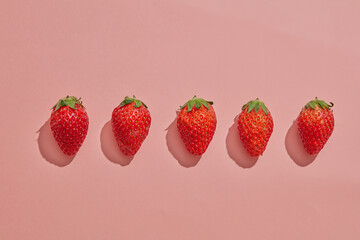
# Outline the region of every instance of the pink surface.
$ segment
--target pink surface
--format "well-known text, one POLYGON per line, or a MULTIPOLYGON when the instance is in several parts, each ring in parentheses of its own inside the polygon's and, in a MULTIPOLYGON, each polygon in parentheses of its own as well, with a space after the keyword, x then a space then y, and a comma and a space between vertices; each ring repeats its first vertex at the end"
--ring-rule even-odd
POLYGON ((355 0, 275 1, 196 0, 99 1, 91 0, 69 1, 40 0, 36 1, 2 0, 0 4, 0 86, 1 96, 0 139, 0 239, 278 239, 360 239, 360 161, 358 152, 360 111, 356 110, 360 81, 360 2, 355 0), (74 159, 62 158, 48 131, 50 107, 67 94, 82 96, 90 118, 89 132, 84 144, 74 159), (152 117, 150 132, 141 149, 133 159, 123 158, 115 147, 108 123, 113 109, 125 95, 134 94, 148 104, 152 117), (188 155, 181 144, 173 123, 178 107, 194 95, 213 101, 218 121, 216 133, 206 153, 199 159, 188 155), (314 160, 305 155, 292 125, 303 105, 315 96, 334 103, 335 131, 321 153, 314 160), (257 161, 246 157, 234 130, 234 119, 245 102, 257 97, 264 101, 272 112, 275 128, 265 153, 257 161))

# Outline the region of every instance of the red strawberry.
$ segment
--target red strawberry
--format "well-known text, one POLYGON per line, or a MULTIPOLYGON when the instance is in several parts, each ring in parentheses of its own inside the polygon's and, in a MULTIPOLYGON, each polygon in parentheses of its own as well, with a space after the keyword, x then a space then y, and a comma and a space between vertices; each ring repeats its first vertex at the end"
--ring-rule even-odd
POLYGON ((59 100, 57 104, 53 108, 51 115, 50 124, 52 132, 54 137, 61 149, 65 154, 70 156, 76 154, 81 146, 87 134, 89 122, 88 116, 80 98, 78 99, 73 96, 68 96, 59 100))
POLYGON ((267 108, 264 103, 257 98, 256 100, 250 101, 242 107, 242 111, 238 118, 238 128, 240 136, 245 148, 249 154, 253 157, 257 157, 260 155, 262 155, 266 148, 266 146, 273 131, 273 120, 269 110, 267 108))
POLYGON ((195 155, 202 155, 206 150, 213 137, 216 127, 217 122, 215 112, 212 106, 213 102, 207 101, 201 98, 194 97, 194 98, 190 100, 181 107, 181 110, 177 118, 177 124, 178 130, 184 143, 186 147, 189 152, 195 155))
POLYGON ((309 102, 305 106, 301 111, 297 119, 297 124, 300 136, 304 145, 306 151, 311 155, 318 154, 332 134, 334 127, 334 118, 332 110, 330 108, 334 105, 330 101, 330 105, 323 101, 315 98, 315 100, 309 102))
POLYGON ((111 123, 113 132, 117 141, 119 147, 123 154, 128 156, 131 155, 135 155, 138 150, 148 134, 151 123, 151 117, 146 105, 141 101, 135 98, 135 96, 132 98, 126 96, 119 106, 114 109, 112 115, 111 123))

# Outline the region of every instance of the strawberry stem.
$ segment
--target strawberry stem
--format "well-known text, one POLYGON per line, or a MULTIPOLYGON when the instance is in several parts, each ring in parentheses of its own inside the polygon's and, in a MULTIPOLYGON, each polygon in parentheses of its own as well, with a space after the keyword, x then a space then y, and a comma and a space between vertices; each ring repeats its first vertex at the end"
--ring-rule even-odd
POLYGON ((208 109, 209 111, 209 104, 212 105, 214 104, 212 103, 214 102, 205 100, 202 98, 198 98, 197 99, 196 94, 191 100, 187 101, 184 105, 180 106, 180 109, 182 109, 186 106, 188 107, 187 112, 189 112, 193 109, 194 105, 196 109, 199 109, 201 106, 202 105, 208 109))
POLYGON ((145 103, 137 99, 136 98, 134 94, 133 97, 134 98, 131 98, 127 96, 124 99, 120 104, 119 106, 122 107, 129 104, 133 102, 135 102, 135 103, 134 107, 138 108, 142 106, 142 105, 146 108, 148 108, 145 103))
POLYGON ((329 103, 331 104, 329 104, 322 100, 319 100, 316 96, 315 100, 313 100, 307 103, 305 106, 306 109, 310 108, 314 110, 316 106, 316 105, 323 109, 331 110, 329 109, 335 105, 331 102, 329 103))
POLYGON ((242 110, 246 109, 248 106, 248 111, 246 112, 250 113, 253 109, 254 110, 256 114, 260 108, 264 111, 265 115, 269 114, 268 113, 268 110, 264 103, 259 100, 259 98, 255 98, 257 99, 248 102, 247 104, 243 105, 242 110))
POLYGON ((58 110, 63 107, 68 106, 73 109, 76 110, 75 104, 77 104, 85 108, 82 103, 81 98, 77 98, 74 96, 66 96, 66 97, 61 99, 52 107, 53 109, 55 108, 54 112, 58 110))

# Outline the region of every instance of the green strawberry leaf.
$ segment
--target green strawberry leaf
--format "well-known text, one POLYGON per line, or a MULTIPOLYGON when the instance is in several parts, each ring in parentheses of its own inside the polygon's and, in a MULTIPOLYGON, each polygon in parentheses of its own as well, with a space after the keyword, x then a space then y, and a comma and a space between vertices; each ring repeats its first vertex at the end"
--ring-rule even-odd
POLYGON ((201 107, 201 103, 199 101, 195 101, 195 105, 196 109, 199 109, 201 107))
POLYGON ((137 108, 141 107, 142 103, 141 101, 137 100, 135 100, 135 104, 136 102, 135 107, 137 108))
POLYGON ((75 107, 76 105, 77 104, 82 107, 85 108, 82 103, 81 98, 77 99, 76 97, 72 96, 66 96, 58 101, 53 107, 54 109, 55 107, 54 112, 58 110, 63 107, 68 106, 73 109, 76 110, 77 108, 75 107))
POLYGON ((132 103, 135 102, 135 103, 134 107, 137 108, 141 107, 143 104, 146 109, 147 107, 142 101, 135 98, 135 95, 133 95, 133 98, 126 96, 122 102, 121 102, 119 106, 122 107, 124 106, 132 103))
POLYGON ((247 107, 248 107, 249 104, 247 104, 249 103, 245 104, 242 106, 242 110, 243 110, 247 107))
POLYGON ((203 99, 199 99, 200 103, 206 107, 208 109, 209 109, 209 105, 208 102, 203 99))
POLYGON ((148 108, 146 104, 143 102, 142 103, 146 109, 147 108, 148 108))
POLYGON ((55 111, 57 111, 61 106, 61 102, 59 101, 56 105, 55 111))
POLYGON ((315 102, 310 102, 310 104, 309 104, 312 109, 314 110, 315 108, 315 102))
POLYGON ((188 103, 188 108, 187 112, 190 112, 192 109, 195 103, 195 101, 194 100, 190 100, 188 103))
POLYGON ((267 109, 264 103, 263 102, 259 102, 261 103, 259 104, 262 109, 267 116, 267 109))
POLYGON ((254 110, 256 114, 259 110, 261 108, 265 114, 266 116, 268 113, 268 111, 264 103, 262 102, 257 98, 254 100, 252 100, 247 103, 241 107, 243 111, 247 109, 247 113, 249 113, 253 110, 254 110))
POLYGON ((255 113, 257 113, 259 109, 260 105, 258 104, 256 104, 255 107, 255 113))
POLYGON ((186 106, 188 107, 187 112, 188 112, 192 111, 194 106, 195 106, 196 110, 201 108, 202 104, 206 109, 210 110, 210 108, 209 104, 211 105, 214 103, 211 101, 207 101, 201 98, 197 98, 195 95, 194 97, 185 103, 184 105, 180 106, 180 109, 182 109, 186 106))
POLYGON ((187 101, 184 105, 180 106, 180 109, 183 109, 188 103, 187 101))
POLYGON ((254 108, 256 104, 256 102, 254 101, 249 104, 248 113, 250 113, 254 108))
POLYGON ((70 101, 68 104, 69 107, 76 110, 75 106, 75 102, 74 101, 70 101))
POLYGON ((133 102, 133 100, 129 99, 125 99, 125 100, 121 102, 120 107, 124 106, 133 102))
POLYGON ((331 101, 330 104, 329 104, 322 100, 320 100, 316 97, 315 99, 309 102, 305 105, 306 110, 307 109, 312 108, 310 109, 315 110, 316 105, 318 105, 321 109, 325 110, 325 108, 328 110, 330 110, 334 105, 331 101))

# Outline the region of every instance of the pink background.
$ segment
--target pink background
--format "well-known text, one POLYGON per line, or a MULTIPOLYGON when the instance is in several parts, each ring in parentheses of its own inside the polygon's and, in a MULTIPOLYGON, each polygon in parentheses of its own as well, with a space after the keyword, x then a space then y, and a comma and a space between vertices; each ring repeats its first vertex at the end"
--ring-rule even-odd
POLYGON ((36 1, 2 0, 0 4, 0 88, 1 96, 0 139, 0 239, 261 239, 360 239, 360 220, 359 127, 360 114, 357 98, 360 87, 360 2, 355 0, 333 1, 326 0, 294 1, 183 0, 101 1, 40 0, 36 1), (89 132, 82 148, 70 164, 64 167, 71 159, 63 158, 50 134, 47 121, 50 115, 50 107, 66 94, 82 96, 90 118, 89 132), (213 102, 219 124, 213 140, 202 159, 194 159, 185 152, 173 123, 178 107, 195 94, 213 102), (132 160, 121 157, 114 143, 108 123, 113 109, 125 96, 134 94, 149 106, 152 117, 150 132, 138 154, 132 160), (293 124, 303 104, 315 97, 334 102, 335 130, 327 144, 314 161, 304 154, 293 124), (264 101, 272 113, 275 124, 274 131, 264 155, 256 162, 246 158, 235 131, 234 120, 244 103, 257 97, 264 101))

